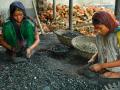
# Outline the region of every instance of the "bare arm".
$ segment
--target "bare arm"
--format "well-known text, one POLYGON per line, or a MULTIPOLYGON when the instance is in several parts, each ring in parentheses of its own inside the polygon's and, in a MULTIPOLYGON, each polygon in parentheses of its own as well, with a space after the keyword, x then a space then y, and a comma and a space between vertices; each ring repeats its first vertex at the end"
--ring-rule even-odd
POLYGON ((98 53, 97 51, 91 58, 92 59, 88 60, 88 63, 93 62, 96 60, 98 53))
POLYGON ((115 60, 117 61, 109 62, 101 64, 102 68, 106 68, 119 67, 120 65, 120 60, 115 60))
POLYGON ((102 64, 95 64, 91 66, 90 67, 91 70, 97 72, 102 70, 103 69, 107 68, 111 68, 120 66, 120 60, 116 60, 116 61, 104 63, 102 64))
POLYGON ((32 50, 38 46, 40 41, 39 34, 37 30, 35 32, 35 42, 28 48, 32 50))
POLYGON ((7 49, 12 50, 12 47, 6 42, 5 41, 2 36, 1 34, 0 39, 0 45, 7 49))
POLYGON ((27 55, 26 53, 27 58, 30 58, 32 54, 32 50, 36 48, 39 44, 40 40, 39 38, 39 34, 37 30, 35 32, 35 42, 28 48, 27 49, 27 55))

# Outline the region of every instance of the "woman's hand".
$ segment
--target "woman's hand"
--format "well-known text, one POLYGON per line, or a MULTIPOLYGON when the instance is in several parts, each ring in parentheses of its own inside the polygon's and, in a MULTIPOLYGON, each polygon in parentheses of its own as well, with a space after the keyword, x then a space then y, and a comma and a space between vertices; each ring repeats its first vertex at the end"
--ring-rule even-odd
POLYGON ((98 72, 102 70, 103 69, 102 64, 95 64, 91 66, 90 65, 90 70, 96 72, 98 72))
POLYGON ((32 49, 31 48, 27 48, 26 53, 27 51, 26 56, 28 58, 30 58, 32 54, 32 49))

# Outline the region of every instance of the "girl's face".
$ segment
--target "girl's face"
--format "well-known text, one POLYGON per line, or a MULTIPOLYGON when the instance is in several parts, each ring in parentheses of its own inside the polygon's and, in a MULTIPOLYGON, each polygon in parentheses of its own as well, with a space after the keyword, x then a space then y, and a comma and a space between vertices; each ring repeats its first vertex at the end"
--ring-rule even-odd
POLYGON ((18 22, 16 23, 21 23, 24 17, 24 15, 22 11, 20 11, 16 10, 13 15, 13 18, 18 22))
POLYGON ((95 32, 100 35, 105 36, 107 33, 108 35, 109 29, 109 28, 102 24, 98 24, 100 25, 95 25, 94 28, 95 32))

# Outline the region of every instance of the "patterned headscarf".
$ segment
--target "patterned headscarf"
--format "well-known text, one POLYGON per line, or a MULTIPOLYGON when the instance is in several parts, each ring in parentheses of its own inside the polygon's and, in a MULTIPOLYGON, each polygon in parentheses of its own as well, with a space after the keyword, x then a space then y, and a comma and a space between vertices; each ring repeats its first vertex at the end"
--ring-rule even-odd
POLYGON ((109 32, 111 32, 117 27, 118 27, 119 24, 115 17, 111 14, 107 12, 103 11, 98 11, 100 12, 97 12, 93 15, 92 20, 93 25, 102 24, 109 28, 109 32))

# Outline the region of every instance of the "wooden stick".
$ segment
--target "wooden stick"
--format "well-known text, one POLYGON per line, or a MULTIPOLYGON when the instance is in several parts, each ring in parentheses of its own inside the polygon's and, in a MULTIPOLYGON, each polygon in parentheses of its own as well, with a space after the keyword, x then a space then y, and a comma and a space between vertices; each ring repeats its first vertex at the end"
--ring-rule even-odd
POLYGON ((44 30, 43 29, 39 18, 37 12, 35 5, 34 0, 32 0, 32 2, 35 13, 38 23, 38 24, 40 28, 41 34, 45 34, 44 30))

